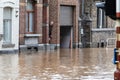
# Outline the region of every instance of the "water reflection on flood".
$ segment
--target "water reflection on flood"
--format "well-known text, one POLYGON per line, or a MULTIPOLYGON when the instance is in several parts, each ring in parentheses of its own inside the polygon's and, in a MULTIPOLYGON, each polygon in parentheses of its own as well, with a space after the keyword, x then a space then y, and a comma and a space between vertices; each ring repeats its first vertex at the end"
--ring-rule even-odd
POLYGON ((19 65, 18 67, 19 63, 18 56, 17 54, 9 54, 11 55, 4 54, 0 54, 0 80, 13 80, 17 79, 17 78, 19 74, 19 65))
POLYGON ((115 70, 115 65, 112 64, 113 51, 112 47, 111 49, 103 48, 98 49, 93 48, 91 49, 87 48, 89 49, 63 49, 55 51, 49 51, 31 52, 29 51, 24 53, 16 54, 1 54, 0 57, 0 80, 113 80, 113 73, 115 70))

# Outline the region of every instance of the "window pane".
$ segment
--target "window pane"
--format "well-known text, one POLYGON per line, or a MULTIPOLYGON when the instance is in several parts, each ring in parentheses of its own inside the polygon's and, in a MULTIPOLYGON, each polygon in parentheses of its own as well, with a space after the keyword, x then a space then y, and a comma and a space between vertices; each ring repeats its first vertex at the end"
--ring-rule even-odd
POLYGON ((33 32, 33 13, 29 13, 29 31, 32 32, 33 32))
POLYGON ((26 15, 26 32, 33 32, 34 31, 33 28, 34 24, 33 19, 33 13, 31 12, 32 13, 28 12, 26 15))
POLYGON ((30 0, 28 0, 26 9, 29 10, 33 10, 33 2, 30 0))
POLYGON ((3 22, 4 26, 4 42, 10 43, 11 41, 11 20, 4 20, 4 24, 3 22))
POLYGON ((11 19, 12 17, 12 8, 7 7, 5 8, 4 9, 4 14, 3 18, 6 19, 11 19))
POLYGON ((3 30, 4 36, 3 36, 5 44, 6 43, 10 43, 11 41, 11 30, 12 26, 11 28, 12 22, 12 8, 8 7, 6 7, 5 6, 4 11, 3 15, 4 13, 3 18, 3 30))

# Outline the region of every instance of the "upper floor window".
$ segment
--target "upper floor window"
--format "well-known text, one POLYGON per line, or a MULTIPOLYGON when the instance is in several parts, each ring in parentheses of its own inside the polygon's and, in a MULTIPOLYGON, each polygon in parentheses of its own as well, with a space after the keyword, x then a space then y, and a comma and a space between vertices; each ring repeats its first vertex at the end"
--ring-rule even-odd
POLYGON ((33 33, 34 31, 34 2, 35 4, 34 0, 27 0, 26 13, 26 32, 29 33, 33 33))
POLYGON ((11 30, 12 26, 12 8, 8 7, 5 7, 4 10, 3 15, 4 13, 3 18, 3 31, 4 35, 3 38, 5 43, 10 43, 11 42, 11 38, 12 30, 11 32, 12 28, 11 30))
POLYGON ((105 11, 99 8, 97 10, 97 28, 107 28, 106 21, 105 11))

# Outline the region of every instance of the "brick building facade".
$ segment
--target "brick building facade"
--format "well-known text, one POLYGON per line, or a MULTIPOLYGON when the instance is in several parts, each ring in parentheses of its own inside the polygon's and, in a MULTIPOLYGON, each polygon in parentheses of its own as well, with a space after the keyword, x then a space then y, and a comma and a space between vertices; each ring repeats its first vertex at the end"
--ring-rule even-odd
POLYGON ((52 38, 50 41, 51 46, 59 47, 63 48, 67 47, 66 48, 70 47, 70 48, 79 46, 78 45, 78 25, 79 9, 79 4, 78 0, 50 0, 49 10, 50 12, 50 17, 49 19, 51 23, 51 20, 54 24, 53 23, 52 38), (67 36, 68 37, 70 38, 68 40, 67 36), (70 14, 72 16, 69 16, 70 14), (66 39, 67 41, 64 40, 66 39), (66 17, 67 15, 68 17, 66 17), (69 17, 69 19, 67 18, 69 17), (68 31, 68 35, 67 34, 68 31))
POLYGON ((79 4, 77 0, 41 0, 20 0, 20 33, 19 38, 20 42, 19 42, 21 51, 23 49, 28 49, 32 48, 32 47, 36 49, 36 48, 41 49, 55 49, 61 47, 68 48, 77 47, 78 45, 78 26, 79 8, 79 4), (67 19, 70 21, 65 20, 65 24, 62 25, 61 22, 64 18, 66 12, 64 12, 68 9, 69 9, 67 12, 69 15, 69 16, 64 19, 67 19), (67 43, 65 46, 64 43, 67 43), (65 8, 66 10, 62 10, 65 8), (62 26, 62 30, 61 27, 61 25, 62 26), (65 32, 67 31, 68 33, 65 32), (70 19, 69 17, 70 16, 70 19), (65 35, 67 36, 64 36, 65 35), (65 41, 66 40, 68 41, 65 41), (64 46, 61 46, 62 45, 64 46))
POLYGON ((43 9, 42 11, 43 5, 43 1, 41 0, 20 0, 20 34, 19 36, 20 42, 19 42, 21 50, 23 48, 39 47, 40 49, 42 45, 43 47, 42 42, 42 34, 43 36, 42 31, 42 15, 43 9))

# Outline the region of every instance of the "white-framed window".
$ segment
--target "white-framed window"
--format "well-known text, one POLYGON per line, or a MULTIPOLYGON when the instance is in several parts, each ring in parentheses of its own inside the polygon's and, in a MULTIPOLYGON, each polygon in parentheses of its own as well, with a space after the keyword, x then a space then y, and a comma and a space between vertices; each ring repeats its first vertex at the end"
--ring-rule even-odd
POLYGON ((3 35, 4 33, 3 38, 4 43, 11 43, 11 39, 12 35, 11 36, 12 32, 12 8, 8 7, 6 7, 2 10, 4 10, 3 15, 3 35))
POLYGON ((97 28, 101 28, 99 29, 103 28, 107 28, 106 21, 107 20, 105 15, 105 11, 103 9, 97 8, 97 28))
POLYGON ((27 0, 26 7, 26 32, 29 33, 33 33, 34 31, 34 2, 35 4, 34 0, 27 0))

